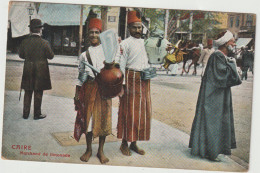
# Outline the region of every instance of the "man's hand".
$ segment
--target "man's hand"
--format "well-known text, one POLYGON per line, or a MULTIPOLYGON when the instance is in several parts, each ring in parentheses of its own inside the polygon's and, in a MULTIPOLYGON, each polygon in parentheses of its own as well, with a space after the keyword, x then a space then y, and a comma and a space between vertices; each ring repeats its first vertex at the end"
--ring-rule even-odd
POLYGON ((76 88, 75 95, 74 99, 75 111, 79 110, 80 101, 79 98, 79 93, 81 88, 82 87, 77 85, 76 88))
POLYGON ((79 108, 80 100, 78 98, 74 97, 74 99, 75 111, 79 110, 79 108))
POLYGON ((236 59, 231 57, 229 57, 226 59, 230 62, 236 63, 236 59))

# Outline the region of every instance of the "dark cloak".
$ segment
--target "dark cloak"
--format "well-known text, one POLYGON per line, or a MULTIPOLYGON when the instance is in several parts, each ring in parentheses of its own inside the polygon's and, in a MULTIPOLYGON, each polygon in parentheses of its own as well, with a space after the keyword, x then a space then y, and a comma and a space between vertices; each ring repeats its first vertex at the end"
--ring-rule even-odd
POLYGON ((231 87, 242 83, 236 69, 236 63, 232 61, 221 52, 216 50, 210 57, 207 64, 200 88, 196 109, 195 117, 192 126, 190 139, 189 146, 192 155, 198 155, 204 158, 204 157, 208 156, 211 160, 217 158, 218 154, 231 155, 231 149, 236 148, 233 112, 232 104, 232 100, 231 87))
POLYGON ((44 40, 40 36, 36 35, 32 35, 27 38, 23 40, 20 46, 19 53, 20 58, 25 59, 21 85, 21 89, 28 90, 49 90, 52 88, 51 83, 50 74, 48 64, 48 60, 46 59, 53 59, 54 55, 54 54, 48 41, 44 40))

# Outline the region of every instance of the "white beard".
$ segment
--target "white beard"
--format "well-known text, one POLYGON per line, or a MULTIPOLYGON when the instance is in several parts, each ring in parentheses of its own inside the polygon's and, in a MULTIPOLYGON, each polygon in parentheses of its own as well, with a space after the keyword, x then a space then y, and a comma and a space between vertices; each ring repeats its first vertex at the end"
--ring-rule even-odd
POLYGON ((227 48, 228 52, 231 53, 235 53, 235 47, 233 47, 230 45, 228 45, 227 48))

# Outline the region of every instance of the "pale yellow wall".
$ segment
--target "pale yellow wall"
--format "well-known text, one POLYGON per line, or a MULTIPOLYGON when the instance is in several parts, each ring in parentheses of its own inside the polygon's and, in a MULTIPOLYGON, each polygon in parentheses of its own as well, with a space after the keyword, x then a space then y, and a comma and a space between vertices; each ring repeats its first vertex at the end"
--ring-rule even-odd
POLYGON ((120 7, 110 7, 107 14, 107 29, 111 29, 112 28, 116 30, 116 32, 118 32, 119 16, 120 7), (115 22, 109 22, 108 20, 109 16, 116 16, 116 18, 115 22))

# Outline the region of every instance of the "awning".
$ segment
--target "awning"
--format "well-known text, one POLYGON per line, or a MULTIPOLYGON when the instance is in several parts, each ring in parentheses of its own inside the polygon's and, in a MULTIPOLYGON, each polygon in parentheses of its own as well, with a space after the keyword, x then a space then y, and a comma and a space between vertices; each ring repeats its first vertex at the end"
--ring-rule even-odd
POLYGON ((236 42, 236 48, 238 48, 238 49, 242 47, 243 46, 247 46, 252 39, 253 38, 238 38, 236 42))
MULTIPOLYGON (((57 26, 79 26, 80 24, 80 19, 81 5, 63 4, 55 4, 41 3, 38 14, 44 23, 47 23, 48 25, 57 26)), ((88 14, 89 9, 83 8, 83 21, 84 23, 86 19, 88 14)))
MULTIPOLYGON (((12 37, 18 37, 29 34, 29 26, 28 28, 29 22, 28 7, 31 5, 32 8, 34 8, 34 13, 31 17, 31 19, 37 18, 41 19, 43 23, 46 23, 50 25, 61 26, 79 26, 80 24, 80 19, 81 5, 63 4, 45 3, 41 3, 40 6, 38 14, 35 8, 35 4, 30 2, 12 2, 10 6, 9 17, 11 24, 12 33, 12 37)), ((86 19, 88 14, 89 8, 84 8, 83 11, 83 21, 84 23, 86 19)))

